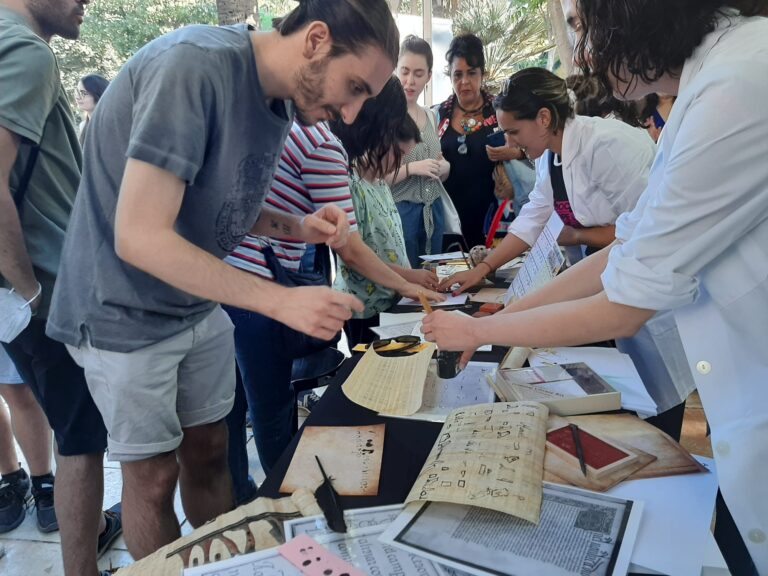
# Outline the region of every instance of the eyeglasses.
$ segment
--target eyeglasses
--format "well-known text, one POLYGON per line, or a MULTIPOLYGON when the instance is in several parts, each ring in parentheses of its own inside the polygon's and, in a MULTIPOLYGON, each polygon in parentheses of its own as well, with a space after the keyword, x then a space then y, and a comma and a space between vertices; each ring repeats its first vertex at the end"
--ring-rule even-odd
POLYGON ((91 93, 83 89, 84 90, 78 89, 75 90, 75 95, 80 98, 84 98, 88 96, 91 96, 91 93))
POLYGON ((378 355, 389 357, 394 357, 407 355, 415 352, 415 348, 421 343, 421 339, 417 336, 411 335, 404 335, 393 338, 381 339, 373 341, 371 346, 378 355))

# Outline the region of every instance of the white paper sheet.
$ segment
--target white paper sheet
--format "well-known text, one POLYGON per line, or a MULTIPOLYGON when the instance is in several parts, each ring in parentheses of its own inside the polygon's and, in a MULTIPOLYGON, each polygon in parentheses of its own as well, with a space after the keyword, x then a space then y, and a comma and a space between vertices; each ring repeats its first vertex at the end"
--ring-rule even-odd
POLYGON ((456 251, 452 252, 428 255, 420 255, 419 258, 427 262, 447 260, 460 260, 464 258, 468 258, 468 254, 460 251, 456 251))
POLYGON ((595 347, 560 347, 536 349, 529 355, 528 360, 532 366, 583 362, 589 366, 609 383, 614 388, 621 393, 621 402, 622 408, 637 412, 639 416, 646 418, 657 414, 657 406, 648 393, 630 357, 613 348, 595 347))
POLYGON ((445 380, 437 377, 434 360, 428 372, 423 394, 422 408, 413 415, 397 417, 438 422, 445 422, 447 415, 456 408, 478 404, 493 402, 495 397, 493 388, 489 385, 486 375, 491 374, 497 369, 498 364, 491 362, 470 362, 467 366, 456 378, 445 380))
MULTIPOLYGON (((438 307, 462 305, 466 303, 468 296, 467 294, 462 294, 455 296, 448 296, 444 302, 434 302, 429 304, 433 307, 438 307)), ((413 306, 421 306, 421 302, 419 300, 415 300, 403 297, 398 303, 398 305, 413 306)))
POLYGON ((505 298, 505 305, 514 299, 519 299, 539 288, 554 278, 564 263, 564 258, 557 243, 557 239, 564 226, 563 222, 557 213, 553 212, 541 233, 532 247, 522 266, 512 282, 505 298))
MULTIPOLYGON (((405 321, 401 323, 384 324, 384 319, 380 318, 381 325, 377 327, 370 328, 380 339, 393 338, 404 335, 416 335, 424 341, 421 319, 426 315, 422 313, 406 313, 404 314, 386 314, 391 318, 387 318, 387 322, 392 322, 396 321, 398 316, 409 317, 419 316, 419 320, 409 321, 405 321)), ((492 345, 483 345, 476 350, 484 353, 492 351, 492 345)))
POLYGON ((622 482, 607 493, 620 498, 644 501, 643 517, 631 560, 634 565, 664 574, 679 576, 699 576, 704 562, 703 550, 707 547, 717 488, 714 460, 697 456, 697 460, 710 469, 711 473, 700 473, 622 482))

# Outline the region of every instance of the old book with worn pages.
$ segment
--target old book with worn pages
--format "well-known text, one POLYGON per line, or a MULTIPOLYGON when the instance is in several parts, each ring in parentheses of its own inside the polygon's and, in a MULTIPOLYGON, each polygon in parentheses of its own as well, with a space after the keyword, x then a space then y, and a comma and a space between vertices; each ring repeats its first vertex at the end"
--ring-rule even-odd
POLYGON ((494 378, 489 378, 497 394, 502 400, 510 402, 525 401, 539 402, 548 406, 551 413, 564 416, 619 410, 621 406, 621 395, 584 362, 567 364, 513 369, 498 369, 494 378))

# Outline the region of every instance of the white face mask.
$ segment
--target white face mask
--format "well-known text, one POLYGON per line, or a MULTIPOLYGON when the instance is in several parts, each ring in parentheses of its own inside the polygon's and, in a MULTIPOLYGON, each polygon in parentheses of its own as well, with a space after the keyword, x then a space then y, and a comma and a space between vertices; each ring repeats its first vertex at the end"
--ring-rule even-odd
POLYGON ((0 342, 6 343, 10 343, 26 328, 30 321, 32 314, 30 306, 28 302, 14 291, 0 288, 0 342))

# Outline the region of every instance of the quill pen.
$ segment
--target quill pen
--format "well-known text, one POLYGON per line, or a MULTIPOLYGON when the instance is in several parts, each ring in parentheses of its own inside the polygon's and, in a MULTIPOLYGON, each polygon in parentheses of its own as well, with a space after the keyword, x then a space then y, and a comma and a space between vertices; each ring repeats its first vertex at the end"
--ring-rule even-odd
POLYGON ((317 502, 324 514, 328 525, 334 532, 343 533, 347 533, 347 526, 345 522, 343 510, 339 501, 339 495, 333 487, 330 477, 326 473, 317 455, 314 455, 323 477, 323 483, 315 490, 315 495, 317 502))

